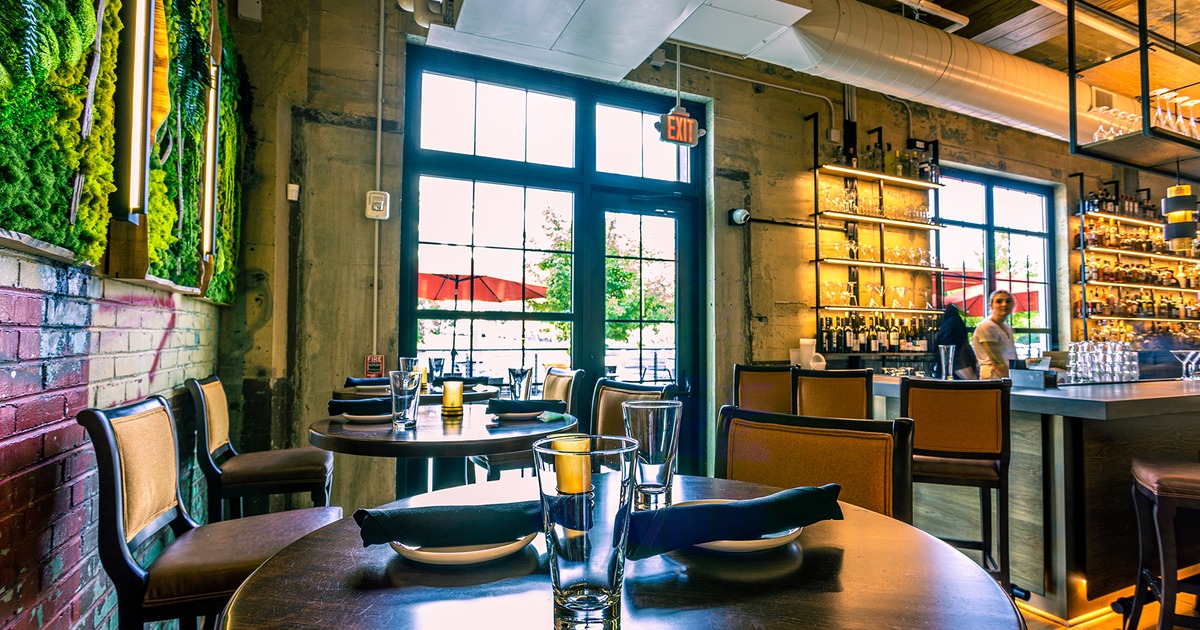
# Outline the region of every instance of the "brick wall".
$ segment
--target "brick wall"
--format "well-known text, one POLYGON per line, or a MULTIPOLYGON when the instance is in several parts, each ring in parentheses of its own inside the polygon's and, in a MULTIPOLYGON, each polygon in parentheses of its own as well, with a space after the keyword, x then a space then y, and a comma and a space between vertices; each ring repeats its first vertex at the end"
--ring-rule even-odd
MULTIPOLYGON (((116 595, 100 564, 97 549, 98 489, 95 454, 74 414, 89 406, 108 407, 154 394, 167 394, 175 411, 181 438, 181 480, 194 518, 205 519, 202 478, 194 462, 194 422, 190 401, 181 387, 185 378, 211 375, 216 365, 217 307, 193 298, 96 276, 88 271, 0 250, 0 628, 87 628, 116 627, 116 595)), ((156 547, 152 542, 142 555, 154 555, 156 547)))

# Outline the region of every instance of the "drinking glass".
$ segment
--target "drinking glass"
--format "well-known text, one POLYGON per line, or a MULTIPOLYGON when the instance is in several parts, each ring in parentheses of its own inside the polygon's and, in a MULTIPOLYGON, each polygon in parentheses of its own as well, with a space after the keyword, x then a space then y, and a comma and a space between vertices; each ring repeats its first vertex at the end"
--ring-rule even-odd
POLYGON ((524 384, 530 373, 530 368, 509 368, 508 371, 511 388, 511 398, 514 400, 522 399, 524 392, 524 384))
POLYGON ((638 441, 637 457, 635 469, 635 504, 638 509, 652 509, 669 504, 670 492, 677 451, 682 402, 675 400, 635 400, 621 403, 626 434, 638 441))
POLYGON ((1196 380, 1196 360, 1200 355, 1200 351, 1192 350, 1170 350, 1171 354, 1182 363, 1182 371, 1181 380, 1196 380))
POLYGON ((954 365, 956 348, 952 345, 938 345, 939 357, 939 366, 942 380, 953 380, 954 374, 954 365))
POLYGON ((556 619, 568 619, 580 622, 605 622, 619 619, 624 563, 633 488, 633 463, 639 442, 631 438, 572 434, 545 438, 534 443, 535 468, 538 479, 556 619))
POLYGON ((431 380, 441 379, 444 369, 444 358, 437 358, 431 357, 429 360, 429 372, 431 380))
POLYGON ((415 357, 398 359, 398 370, 389 372, 391 395, 393 428, 398 429, 408 429, 416 425, 416 410, 419 403, 420 371, 416 369, 417 361, 415 357))

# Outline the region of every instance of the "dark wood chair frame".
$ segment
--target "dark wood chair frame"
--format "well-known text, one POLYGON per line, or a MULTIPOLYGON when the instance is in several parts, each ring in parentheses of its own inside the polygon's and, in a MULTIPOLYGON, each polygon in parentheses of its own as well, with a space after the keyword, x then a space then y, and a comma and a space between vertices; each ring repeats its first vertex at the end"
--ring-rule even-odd
POLYGON ((196 617, 206 616, 205 627, 209 627, 224 607, 223 602, 214 607, 211 601, 184 602, 168 607, 155 608, 156 615, 147 615, 143 607, 149 573, 134 559, 133 552, 168 525, 176 538, 199 526, 187 512, 176 474, 176 507, 159 516, 144 527, 127 543, 123 514, 122 475, 119 456, 111 421, 153 410, 160 406, 165 409, 171 424, 176 463, 179 458, 175 421, 165 397, 156 396, 146 400, 107 410, 87 409, 78 414, 78 421, 87 431, 96 451, 100 497, 99 513, 98 552, 106 573, 114 583, 118 598, 118 618, 121 629, 141 629, 146 622, 178 618, 181 628, 196 628, 196 617))
MULTIPOLYGON (((911 524, 913 519, 913 488, 912 483, 913 423, 911 419, 902 417, 891 420, 875 420, 811 417, 749 410, 727 405, 721 408, 719 415, 719 430, 717 435, 716 478, 728 478, 729 434, 733 419, 738 419, 756 423, 830 430, 840 430, 887 434, 893 437, 892 490, 893 518, 911 524)), ((793 453, 790 457, 802 457, 800 453, 793 453)))
POLYGON ((872 409, 873 391, 873 368, 855 369, 817 370, 805 369, 793 366, 792 373, 793 413, 798 413, 799 407, 799 380, 803 377, 830 379, 865 379, 866 386, 865 391, 866 401, 865 418, 870 418, 872 409))
POLYGON ((208 484, 208 500, 209 522, 223 521, 225 500, 228 500, 229 518, 241 518, 243 511, 243 498, 249 496, 262 496, 308 492, 316 508, 328 506, 332 483, 332 471, 326 477, 323 483, 318 483, 284 480, 270 484, 259 484, 252 488, 243 489, 227 487, 221 483, 222 472, 220 467, 238 454, 230 440, 213 452, 209 452, 207 408, 202 385, 220 381, 216 374, 201 380, 190 378, 184 382, 194 402, 197 431, 197 460, 208 484))
POLYGON ((1149 601, 1156 600, 1161 603, 1158 628, 1172 628, 1179 626, 1190 628, 1200 628, 1200 617, 1180 616, 1176 611, 1177 596, 1181 592, 1200 596, 1200 575, 1180 579, 1175 530, 1175 520, 1178 510, 1200 510, 1200 500, 1169 496, 1156 496, 1154 492, 1136 482, 1132 485, 1139 540, 1138 573, 1131 605, 1123 627, 1137 629, 1142 611, 1149 601), (1160 574, 1156 575, 1153 559, 1154 549, 1158 550, 1160 574))
POLYGON ((791 384, 791 392, 790 396, 791 406, 790 412, 795 414, 797 410, 795 373, 796 367, 789 365, 756 365, 735 363, 733 375, 733 405, 741 408, 741 394, 740 390, 743 373, 773 373, 790 372, 792 375, 790 380, 791 384))
POLYGON ((627 382, 611 379, 603 378, 597 380, 593 391, 592 404, 592 414, 587 429, 587 433, 594 433, 599 422, 599 404, 602 391, 606 389, 610 389, 633 394, 658 394, 658 398, 662 400, 671 400, 676 398, 678 391, 676 385, 672 384, 660 385, 651 385, 627 382))
POLYGON ((909 416, 909 395, 912 388, 961 391, 1001 390, 1001 450, 997 455, 914 448, 913 454, 946 458, 999 461, 999 479, 995 482, 957 479, 933 475, 913 474, 913 482, 980 488, 981 539, 976 541, 952 538, 941 538, 946 542, 960 549, 978 550, 982 553, 984 568, 996 578, 1006 593, 1011 593, 1010 566, 1009 486, 1008 477, 1011 453, 1010 409, 1011 379, 973 381, 955 380, 911 379, 903 376, 900 381, 900 415, 909 416), (991 555, 993 541, 991 489, 997 490, 998 530, 997 551, 998 559, 991 555))

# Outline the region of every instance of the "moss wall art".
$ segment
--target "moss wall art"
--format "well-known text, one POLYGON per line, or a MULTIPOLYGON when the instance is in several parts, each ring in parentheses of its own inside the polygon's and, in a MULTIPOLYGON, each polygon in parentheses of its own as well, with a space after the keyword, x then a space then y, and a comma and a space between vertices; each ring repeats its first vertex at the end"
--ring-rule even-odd
MULTIPOLYGON (((114 101, 121 0, 0 0, 0 226, 76 252, 78 261, 98 266, 104 256, 110 217, 108 198, 113 191, 114 101)), ((168 76, 170 111, 154 137, 149 186, 150 206, 147 210, 149 274, 188 288, 200 284, 201 198, 209 56, 210 0, 158 0, 165 17, 170 59, 168 76)), ((240 77, 242 71, 221 3, 218 17, 223 33, 216 231, 213 277, 205 297, 228 304, 234 297, 241 205, 240 170, 244 160, 245 118, 250 105, 240 77)))

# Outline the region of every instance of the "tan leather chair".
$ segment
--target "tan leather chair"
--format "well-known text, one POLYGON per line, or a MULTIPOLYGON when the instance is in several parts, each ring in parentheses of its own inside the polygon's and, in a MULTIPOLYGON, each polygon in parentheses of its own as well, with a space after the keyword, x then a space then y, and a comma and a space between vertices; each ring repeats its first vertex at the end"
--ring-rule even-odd
POLYGON ((912 482, 913 422, 905 417, 890 421, 813 417, 755 411, 726 406, 720 412, 716 465, 716 477, 788 488, 838 483, 842 486, 840 500, 910 523, 912 519, 912 482))
POLYGON ((303 536, 342 517, 339 507, 317 507, 249 517, 200 526, 188 515, 178 481, 178 449, 173 418, 164 398, 155 397, 109 410, 88 409, 79 413, 76 420, 85 427, 96 451, 99 486, 99 553, 104 569, 115 585, 118 597, 118 618, 121 629, 142 628, 146 622, 178 618, 182 627, 195 627, 196 616, 208 616, 211 623, 246 577, 276 552, 303 536), (175 538, 144 568, 134 558, 135 552, 169 526, 175 538))
POLYGON ((913 482, 980 488, 981 540, 943 539, 956 547, 982 551, 985 568, 997 578, 1005 592, 1010 592, 1008 476, 1010 453, 1010 397, 1011 383, 1010 379, 974 381, 910 379, 905 377, 900 380, 900 413, 914 421, 913 482), (997 559, 992 556, 993 537, 992 532, 992 489, 997 491, 998 524, 997 559))
POLYGON ((757 365, 734 364, 734 406, 752 410, 782 413, 796 413, 792 366, 757 365))
MULTIPOLYGON (((467 474, 468 482, 475 482, 475 465, 485 469, 487 481, 499 480, 502 472, 508 470, 517 470, 532 469, 534 463, 531 449, 514 452, 489 455, 470 456, 467 466, 467 474)), ((575 413, 574 406, 577 400, 577 392, 584 375, 584 370, 573 370, 555 367, 551 367, 547 372, 543 383, 542 400, 559 400, 566 403, 567 413, 575 413)), ((528 385, 532 378, 526 378, 526 396, 528 393, 528 385)))
POLYGON ((1133 494, 1139 537, 1138 572, 1128 618, 1124 627, 1138 629, 1144 606, 1155 598, 1160 602, 1158 628, 1173 628, 1177 627, 1200 628, 1200 617, 1179 614, 1177 610, 1177 596, 1181 592, 1200 596, 1200 578, 1193 576, 1181 578, 1179 573, 1181 568, 1177 551, 1177 524, 1185 527, 1189 520, 1177 521, 1176 516, 1186 516, 1192 519, 1200 508, 1200 464, 1185 461, 1149 460, 1134 458, 1130 466, 1134 479, 1133 494))
POLYGON ((811 370, 795 368, 792 373, 793 385, 796 399, 795 414, 807 416, 866 419, 871 418, 873 390, 872 369, 822 370, 811 370))
POLYGON ((673 399, 676 394, 676 388, 674 384, 658 385, 646 385, 601 378, 596 384, 593 397, 591 422, 589 430, 593 434, 622 436, 626 435, 622 405, 623 402, 633 400, 662 400, 673 399))
POLYGON ((315 506, 328 505, 333 469, 333 454, 311 446, 238 454, 230 441, 228 405, 224 389, 219 379, 214 375, 203 380, 187 379, 185 385, 191 394, 195 407, 197 423, 197 459, 208 485, 209 522, 223 521, 225 500, 229 500, 229 517, 236 518, 242 515, 242 497, 285 493, 308 492, 315 506))

